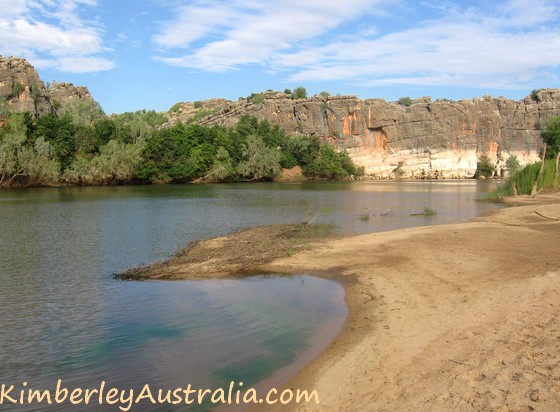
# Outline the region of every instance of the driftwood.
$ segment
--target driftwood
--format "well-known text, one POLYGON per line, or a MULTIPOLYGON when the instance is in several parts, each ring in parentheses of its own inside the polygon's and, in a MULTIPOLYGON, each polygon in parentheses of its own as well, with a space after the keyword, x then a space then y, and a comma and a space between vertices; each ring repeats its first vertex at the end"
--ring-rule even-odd
POLYGON ((536 179, 533 185, 531 193, 531 197, 534 198, 536 197, 538 193, 537 189, 538 183, 544 170, 545 164, 546 155, 547 145, 545 142, 544 145, 542 157, 541 167, 536 179))
POLYGON ((541 213, 535 210, 533 212, 539 216, 544 218, 547 219, 556 221, 560 221, 560 217, 552 217, 544 215, 541 213))

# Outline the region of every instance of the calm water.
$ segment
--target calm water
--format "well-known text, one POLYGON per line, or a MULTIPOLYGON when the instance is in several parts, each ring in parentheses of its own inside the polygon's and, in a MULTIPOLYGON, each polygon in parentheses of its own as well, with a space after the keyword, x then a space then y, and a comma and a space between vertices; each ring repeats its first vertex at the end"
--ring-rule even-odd
POLYGON ((131 187, 0 190, 0 383, 15 384, 17 392, 25 380, 34 388, 52 388, 60 377, 68 387, 97 387, 101 381, 123 388, 137 388, 147 383, 157 388, 216 386, 233 380, 253 383, 270 377, 274 383, 295 372, 290 366, 311 360, 332 340, 343 324, 346 313, 343 288, 336 283, 302 275, 290 277, 260 276, 242 280, 218 280, 195 282, 116 282, 111 273, 168 256, 191 240, 218 235, 249 226, 307 220, 337 224, 344 233, 364 233, 412 226, 463 221, 498 206, 474 200, 495 187, 493 182, 458 181, 440 182, 370 182, 131 187), (438 211, 433 217, 409 216, 421 212, 425 206, 438 211), (367 213, 369 220, 359 219, 367 213))

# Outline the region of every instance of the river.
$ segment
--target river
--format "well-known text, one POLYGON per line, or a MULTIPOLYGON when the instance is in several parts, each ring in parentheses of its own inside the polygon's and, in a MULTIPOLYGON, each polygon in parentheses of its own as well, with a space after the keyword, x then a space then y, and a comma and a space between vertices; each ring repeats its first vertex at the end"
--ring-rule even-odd
MULTIPOLYGON (((101 381, 120 388, 139 388, 148 383, 154 388, 213 387, 235 380, 251 384, 267 379, 276 383, 295 373, 297 369, 317 356, 339 332, 346 316, 343 287, 337 283, 300 274, 289 277, 263 275, 245 279, 165 282, 117 282, 111 275, 132 266, 165 258, 189 242, 256 225, 308 221, 336 224, 340 231, 349 235, 407 227, 465 221, 498 206, 475 200, 496 187, 496 182, 458 181, 395 181, 387 182, 278 183, 21 189, 0 191, 0 383, 15 385, 14 394, 25 387, 49 389, 61 379, 68 388, 98 388, 101 381), (437 212, 431 216, 410 216, 422 212, 427 207, 437 212)), ((45 405, 21 406, 2 405, 4 410, 45 410, 45 405)), ((63 405, 55 410, 82 410, 63 405)))

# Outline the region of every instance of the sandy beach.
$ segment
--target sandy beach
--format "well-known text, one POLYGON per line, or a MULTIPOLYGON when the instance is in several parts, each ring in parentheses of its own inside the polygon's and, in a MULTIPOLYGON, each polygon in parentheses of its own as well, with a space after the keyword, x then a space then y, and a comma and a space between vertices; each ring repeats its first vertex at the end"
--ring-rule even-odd
POLYGON ((273 271, 307 273, 337 279, 346 284, 349 317, 343 331, 322 355, 287 384, 287 388, 317 389, 322 405, 281 406, 271 410, 368 411, 560 411, 560 222, 556 218, 560 217, 560 194, 540 195, 538 199, 518 198, 520 206, 504 208, 492 214, 467 223, 409 229, 351 237, 332 241, 318 248, 275 261, 269 267, 273 271))
MULTIPOLYGON (((526 196, 507 200, 508 205, 488 215, 466 223, 414 228, 349 237, 323 237, 319 227, 304 225, 265 226, 249 229, 218 238, 196 241, 167 261, 126 273, 124 278, 173 279, 196 279, 234 276, 242 270, 279 273, 302 273, 336 280, 344 284, 349 315, 340 335, 317 359, 284 385, 286 389, 318 390, 321 404, 268 406, 269 410, 300 411, 560 411, 560 196, 558 192, 539 195, 537 201, 526 196)), ((265 404, 254 409, 265 410, 265 404)))

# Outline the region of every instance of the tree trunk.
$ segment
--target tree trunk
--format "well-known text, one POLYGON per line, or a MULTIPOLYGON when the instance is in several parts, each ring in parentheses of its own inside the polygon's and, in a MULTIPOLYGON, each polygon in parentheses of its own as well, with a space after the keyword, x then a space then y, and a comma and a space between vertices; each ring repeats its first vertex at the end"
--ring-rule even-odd
POLYGON ((560 160, 560 150, 558 150, 558 154, 556 156, 556 168, 554 170, 554 183, 558 183, 558 163, 560 160))
POLYGON ((544 145, 542 159, 541 167, 536 179, 533 185, 531 193, 531 197, 535 198, 538 192, 537 190, 538 184, 539 181, 544 170, 545 164, 546 154, 547 144, 545 143, 544 145))

